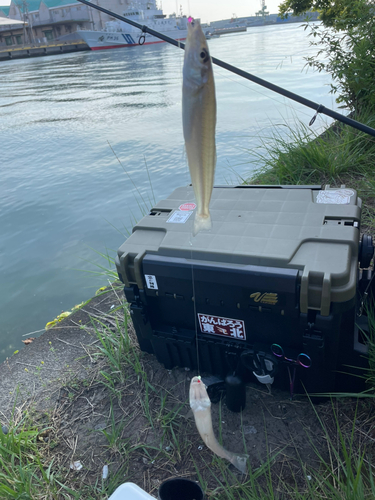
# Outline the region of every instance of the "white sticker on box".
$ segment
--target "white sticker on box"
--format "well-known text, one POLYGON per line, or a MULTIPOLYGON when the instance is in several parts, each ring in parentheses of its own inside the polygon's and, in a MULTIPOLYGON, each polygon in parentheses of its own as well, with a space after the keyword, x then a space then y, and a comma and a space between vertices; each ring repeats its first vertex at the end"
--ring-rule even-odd
POLYGON ((177 223, 182 224, 186 223, 186 222, 193 212, 191 211, 176 211, 167 219, 166 223, 177 223))
POLYGON ((216 335, 235 338, 241 340, 246 340, 245 324, 243 320, 234 319, 198 313, 199 325, 202 333, 206 333, 216 335))
POLYGON ((146 283, 148 288, 152 290, 158 290, 157 279, 156 281, 156 276, 152 275, 145 275, 146 283))
POLYGON ((316 201, 317 203, 326 204, 349 204, 351 196, 355 194, 353 190, 349 189, 338 189, 336 190, 322 190, 318 193, 316 201))

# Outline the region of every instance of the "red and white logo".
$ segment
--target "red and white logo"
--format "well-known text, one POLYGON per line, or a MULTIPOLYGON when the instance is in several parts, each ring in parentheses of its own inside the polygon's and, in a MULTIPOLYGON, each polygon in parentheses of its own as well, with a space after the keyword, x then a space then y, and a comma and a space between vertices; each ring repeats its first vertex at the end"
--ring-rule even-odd
POLYGON ((201 331, 203 333, 218 335, 229 337, 241 340, 246 340, 245 325, 243 320, 232 319, 220 317, 198 313, 198 318, 201 331))
POLYGON ((180 211, 191 211, 195 209, 196 208, 196 204, 194 203, 185 203, 179 206, 179 208, 180 211))

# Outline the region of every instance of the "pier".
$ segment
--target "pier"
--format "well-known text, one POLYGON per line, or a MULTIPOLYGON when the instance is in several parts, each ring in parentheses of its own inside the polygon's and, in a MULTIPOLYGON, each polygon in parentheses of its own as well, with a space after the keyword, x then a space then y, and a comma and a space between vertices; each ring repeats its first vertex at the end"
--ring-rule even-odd
POLYGON ((61 42, 38 44, 19 47, 12 47, 5 49, 0 49, 0 61, 5 60, 34 57, 64 53, 89 50, 89 48, 85 42, 81 41, 74 41, 72 42, 61 42))

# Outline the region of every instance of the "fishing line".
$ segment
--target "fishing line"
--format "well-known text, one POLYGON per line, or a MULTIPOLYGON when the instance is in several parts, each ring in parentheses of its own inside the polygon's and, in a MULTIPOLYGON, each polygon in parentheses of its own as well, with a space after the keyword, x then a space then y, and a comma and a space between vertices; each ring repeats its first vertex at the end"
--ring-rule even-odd
MULTIPOLYGON (((359 122, 308 99, 297 94, 240 69, 216 58, 212 57, 211 59, 213 63, 229 71, 255 83, 272 91, 297 102, 315 111, 326 115, 334 119, 375 137, 375 129, 359 122)), ((144 25, 138 23, 106 9, 87 0, 77 0, 80 2, 128 24, 142 31, 173 45, 184 49, 185 45, 144 25)))
POLYGON ((192 296, 193 302, 194 313, 195 333, 196 346, 197 364, 197 368, 198 376, 200 373, 200 362, 199 357, 198 336, 197 311, 196 306, 195 284, 194 278, 193 259, 192 248, 193 244, 192 237, 191 235, 190 238, 189 243, 191 247, 190 251, 191 255, 191 266, 192 280, 193 298, 192 296))

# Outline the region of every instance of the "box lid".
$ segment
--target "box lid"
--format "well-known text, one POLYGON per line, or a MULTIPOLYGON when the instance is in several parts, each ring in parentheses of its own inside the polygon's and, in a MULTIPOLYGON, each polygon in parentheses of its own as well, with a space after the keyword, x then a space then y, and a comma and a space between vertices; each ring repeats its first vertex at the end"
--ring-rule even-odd
POLYGON ((159 202, 133 229, 133 233, 119 249, 116 264, 118 272, 126 285, 137 284, 141 290, 146 286, 141 264, 145 253, 193 260, 224 263, 230 266, 253 265, 297 269, 300 276, 300 310, 305 313, 309 309, 319 310, 322 315, 328 315, 331 302, 345 302, 355 296, 358 261, 359 227, 361 211, 361 201, 354 190, 345 188, 320 190, 317 186, 253 186, 214 187, 210 208, 213 225, 211 231, 197 233, 196 237, 192 238, 192 227, 195 213, 194 206, 194 194, 191 186, 177 188, 168 198, 159 202))

